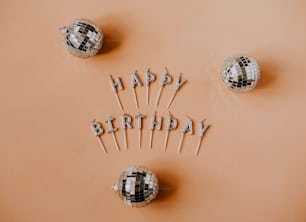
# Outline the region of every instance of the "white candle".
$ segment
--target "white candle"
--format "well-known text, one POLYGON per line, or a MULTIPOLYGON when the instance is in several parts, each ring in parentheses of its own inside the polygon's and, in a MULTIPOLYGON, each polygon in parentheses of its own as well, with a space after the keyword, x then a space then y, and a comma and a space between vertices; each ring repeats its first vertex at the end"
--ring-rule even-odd
POLYGON ((193 133, 193 122, 188 116, 188 120, 182 130, 182 132, 178 147, 177 152, 180 153, 181 151, 182 146, 186 132, 187 134, 188 132, 191 136, 193 133))
POLYGON ((114 92, 117 103, 121 111, 125 110, 124 109, 121 102, 120 98, 118 94, 118 89, 122 91, 124 88, 122 83, 120 77, 118 77, 114 80, 111 74, 110 77, 109 82, 113 91, 114 92))
POLYGON ((104 130, 101 123, 100 122, 96 122, 94 119, 91 123, 91 128, 95 135, 98 141, 100 147, 106 155, 107 151, 101 138, 101 134, 102 136, 104 132, 104 130))
POLYGON ((172 95, 167 106, 168 110, 169 109, 178 91, 187 81, 188 80, 182 80, 181 75, 182 77, 182 73, 177 77, 176 78, 176 82, 173 94, 172 95))
POLYGON ((149 146, 152 150, 152 146, 153 134, 154 130, 156 129, 160 131, 162 127, 162 117, 156 117, 156 113, 155 111, 154 116, 151 117, 150 128, 150 141, 149 146))
POLYGON ((178 120, 171 115, 170 110, 168 116, 167 120, 166 129, 166 133, 164 143, 164 151, 165 153, 167 149, 168 139, 170 131, 171 131, 177 128, 178 126, 178 120))
POLYGON ((108 128, 107 132, 112 134, 113 139, 115 146, 118 152, 119 150, 120 152, 120 147, 119 147, 115 133, 118 129, 119 128, 115 128, 113 124, 113 121, 116 119, 112 117, 110 117, 105 120, 105 121, 107 124, 108 128))
POLYGON ((206 124, 204 124, 204 122, 205 120, 202 121, 198 123, 200 124, 198 125, 199 129, 199 138, 195 153, 195 156, 199 156, 198 155, 202 141, 204 136, 210 125, 206 124))
POLYGON ((146 74, 145 72, 146 88, 146 101, 147 105, 149 105, 150 89, 150 85, 154 80, 155 82, 156 77, 155 74, 151 73, 149 68, 148 70, 147 68, 146 74))
POLYGON ((139 107, 137 94, 136 93, 136 89, 134 89, 138 86, 142 86, 143 85, 139 78, 137 74, 137 73, 136 69, 132 75, 131 86, 132 90, 135 103, 136 107, 137 110, 139 107))
POLYGON ((132 129, 132 117, 130 115, 126 114, 124 114, 123 116, 122 114, 121 120, 123 132, 124 142, 125 146, 125 150, 129 149, 128 148, 127 130, 128 129, 132 129))
POLYGON ((159 100, 161 96, 162 92, 164 86, 171 83, 172 82, 172 78, 168 73, 167 69, 166 67, 164 73, 160 82, 160 86, 157 97, 156 98, 155 107, 157 107, 159 103, 159 100))
POLYGON ((135 116, 136 120, 137 120, 138 136, 138 143, 139 149, 141 149, 142 133, 142 129, 143 123, 142 125, 143 120, 146 116, 139 113, 138 112, 135 116))

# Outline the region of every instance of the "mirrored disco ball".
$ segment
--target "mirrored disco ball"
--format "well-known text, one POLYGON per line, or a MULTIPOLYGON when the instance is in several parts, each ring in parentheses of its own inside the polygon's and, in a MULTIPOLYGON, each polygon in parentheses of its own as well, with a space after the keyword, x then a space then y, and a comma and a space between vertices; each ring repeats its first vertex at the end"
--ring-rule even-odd
POLYGON ((253 58, 243 55, 238 55, 240 56, 235 56, 230 58, 226 60, 225 61, 221 69, 221 76, 223 81, 228 88, 235 92, 246 92, 251 90, 255 88, 257 84, 260 77, 260 71, 259 67, 257 63, 253 58))
POLYGON ((117 192, 119 196, 124 202, 126 204, 133 207, 140 207, 144 206, 148 204, 157 196, 159 188, 157 178, 155 174, 151 171, 145 168, 136 166, 131 166, 121 173, 117 184, 113 186, 113 190, 117 192))
POLYGON ((103 34, 100 28, 92 22, 88 20, 84 19, 79 19, 72 22, 68 27, 64 27, 60 29, 63 35, 66 47, 71 54, 78 57, 85 58, 92 56, 98 53, 101 48, 103 44, 103 34))

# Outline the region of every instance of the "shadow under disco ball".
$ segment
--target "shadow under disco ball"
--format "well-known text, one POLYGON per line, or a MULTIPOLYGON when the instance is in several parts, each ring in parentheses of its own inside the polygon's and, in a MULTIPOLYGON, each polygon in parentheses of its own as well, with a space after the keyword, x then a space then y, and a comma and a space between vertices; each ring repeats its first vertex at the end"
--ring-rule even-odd
POLYGON ((244 55, 238 55, 240 56, 235 56, 230 58, 226 60, 225 61, 221 69, 221 76, 224 83, 229 89, 235 92, 247 92, 255 88, 260 78, 260 70, 258 65, 255 59, 252 58, 244 55))
POLYGON ((113 186, 113 190, 117 192, 119 196, 124 202, 127 205, 134 207, 141 207, 146 205, 150 203, 157 196, 159 188, 158 181, 156 175, 151 171, 145 168, 136 166, 131 166, 121 173, 117 184, 113 186))
POLYGON ((82 58, 86 58, 94 55, 98 53, 101 48, 103 44, 103 34, 101 30, 97 25, 90 21, 86 19, 79 19, 72 22, 68 27, 64 27, 59 30, 62 32, 64 38, 64 42, 68 51, 73 55, 82 58))

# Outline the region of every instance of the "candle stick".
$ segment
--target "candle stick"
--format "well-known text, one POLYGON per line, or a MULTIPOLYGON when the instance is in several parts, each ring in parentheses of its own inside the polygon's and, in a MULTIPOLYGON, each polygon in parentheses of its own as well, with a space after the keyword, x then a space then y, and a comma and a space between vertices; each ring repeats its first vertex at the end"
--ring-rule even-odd
POLYGON ((100 122, 96 122, 96 120, 94 120, 91 122, 91 126, 92 130, 94 133, 97 139, 98 143, 100 147, 103 151, 106 155, 107 153, 107 151, 101 138, 101 136, 104 132, 104 128, 103 130, 102 125, 100 122))
POLYGON ((117 139, 115 133, 118 129, 119 128, 115 128, 113 124, 113 121, 116 119, 114 118, 110 116, 110 117, 105 120, 105 122, 106 122, 108 126, 108 130, 107 132, 112 134, 112 139, 113 137, 114 144, 118 152, 119 151, 120 153, 120 147, 119 147, 117 139))
POLYGON ((164 152, 166 152, 167 148, 169 134, 169 130, 166 130, 165 138, 164 143, 164 152))
POLYGON ((132 129, 132 123, 131 125, 132 120, 131 116, 127 114, 125 114, 121 117, 122 121, 123 136, 124 138, 125 150, 129 149, 128 148, 127 132, 127 128, 130 129, 132 129))
POLYGON ((146 84, 146 104, 149 105, 150 90, 150 86, 151 82, 155 81, 156 77, 155 74, 151 73, 149 68, 148 68, 145 74, 146 84))
POLYGON ((177 77, 176 78, 176 83, 174 91, 169 101, 167 108, 169 109, 178 91, 187 81, 188 80, 183 80, 181 79, 182 73, 177 77))
POLYGON ((145 116, 139 113, 138 112, 135 116, 135 117, 137 120, 138 136, 138 145, 139 149, 141 149, 142 133, 142 122, 145 117, 145 116))
POLYGON ((164 143, 164 151, 165 153, 167 149, 168 139, 170 131, 176 129, 178 126, 178 122, 176 118, 172 117, 172 115, 169 110, 168 113, 168 115, 166 129, 166 133, 164 143))
POLYGON ((160 83, 160 87, 156 98, 155 107, 157 107, 159 103, 159 100, 161 96, 163 89, 163 88, 166 84, 170 84, 172 80, 172 78, 168 73, 167 69, 165 66, 165 70, 160 83))
POLYGON ((193 133, 193 122, 190 117, 187 116, 188 120, 183 128, 180 139, 177 151, 178 155, 181 152, 182 146, 184 139, 186 133, 189 133, 191 136, 193 133))
POLYGON ((125 110, 124 109, 121 102, 120 98, 118 94, 118 90, 116 89, 122 90, 124 89, 123 85, 121 81, 120 77, 116 78, 116 82, 113 78, 111 74, 110 77, 109 82, 113 91, 114 92, 117 103, 121 111, 125 110))
POLYGON ((180 154, 182 146, 184 139, 185 133, 181 133, 181 137, 180 138, 178 147, 177 152, 179 154, 180 154))
POLYGON ((142 84, 137 74, 137 70, 135 70, 132 75, 131 87, 133 92, 134 102, 135 100, 136 109, 138 109, 139 108, 138 99, 136 92, 136 86, 142 86, 142 84))
POLYGON ((149 146, 152 150, 152 146, 153 134, 156 127, 157 130, 161 130, 162 124, 162 117, 158 117, 156 120, 156 112, 155 112, 153 117, 151 117, 150 132, 150 139, 149 146))
POLYGON ((198 156, 199 151, 201 146, 201 144, 203 140, 203 138, 206 132, 210 125, 206 124, 204 124, 205 120, 205 119, 199 123, 199 138, 196 149, 195 154, 195 156, 198 156))
POLYGON ((152 145, 153 135, 153 131, 151 128, 150 132, 149 145, 150 149, 152 149, 152 145))

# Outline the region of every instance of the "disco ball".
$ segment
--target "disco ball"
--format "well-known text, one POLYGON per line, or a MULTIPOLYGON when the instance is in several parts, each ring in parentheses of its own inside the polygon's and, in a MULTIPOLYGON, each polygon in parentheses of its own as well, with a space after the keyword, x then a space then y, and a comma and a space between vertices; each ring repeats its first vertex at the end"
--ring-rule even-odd
POLYGON ((121 173, 117 184, 113 186, 113 190, 117 192, 119 196, 124 202, 126 204, 132 207, 140 207, 144 206, 148 204, 157 196, 159 188, 157 178, 153 172, 145 168, 136 166, 131 166, 121 173))
POLYGON ((103 34, 101 30, 97 25, 90 21, 86 19, 79 19, 72 22, 68 27, 64 27, 59 30, 62 32, 64 38, 64 42, 68 51, 73 55, 82 58, 86 58, 94 55, 98 53, 101 48, 103 44, 103 34))
POLYGON ((251 90, 255 88, 259 80, 260 76, 260 70, 258 65, 256 61, 252 58, 244 55, 239 55, 241 56, 235 56, 230 58, 226 60, 225 61, 221 69, 221 76, 225 85, 231 90, 235 92, 246 92, 251 90))

